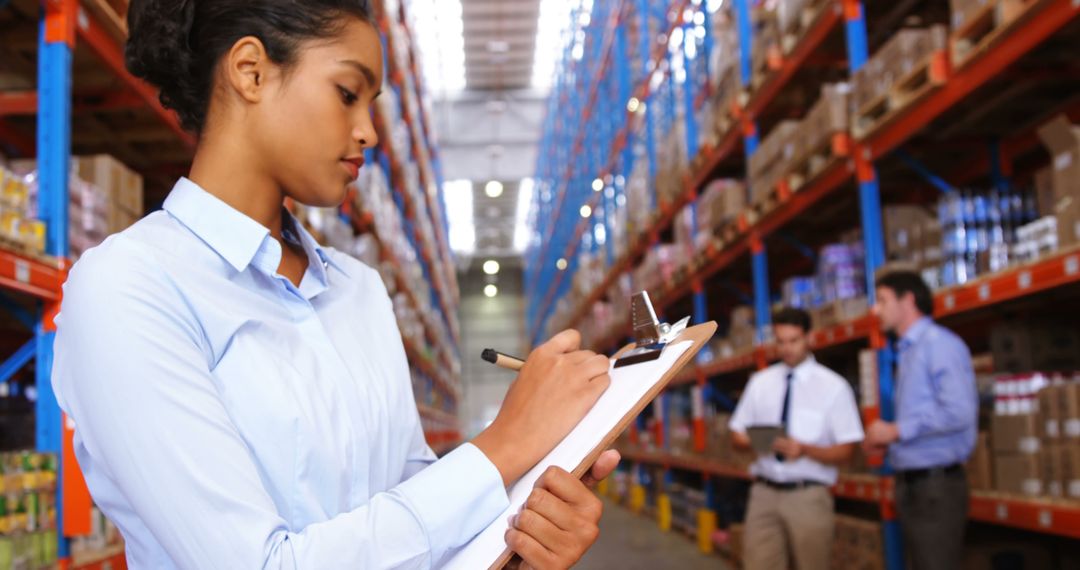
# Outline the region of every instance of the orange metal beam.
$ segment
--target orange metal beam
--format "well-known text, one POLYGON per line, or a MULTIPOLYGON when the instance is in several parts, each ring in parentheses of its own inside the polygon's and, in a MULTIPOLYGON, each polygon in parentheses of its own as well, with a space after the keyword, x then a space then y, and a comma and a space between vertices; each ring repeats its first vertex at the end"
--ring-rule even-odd
POLYGON ((33 115, 37 113, 38 105, 38 97, 36 91, 14 91, 10 92, 0 92, 0 117, 6 116, 25 115, 33 115))

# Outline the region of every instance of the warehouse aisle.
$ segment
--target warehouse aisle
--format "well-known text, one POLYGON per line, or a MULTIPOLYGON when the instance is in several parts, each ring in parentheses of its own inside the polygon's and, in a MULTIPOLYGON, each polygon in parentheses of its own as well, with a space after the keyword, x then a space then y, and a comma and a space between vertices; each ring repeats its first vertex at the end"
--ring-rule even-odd
POLYGON ((609 501, 605 501, 605 510, 601 525, 601 534, 599 540, 576 568, 580 570, 651 570, 664 568, 726 570, 732 566, 718 556, 701 554, 693 542, 679 534, 658 532, 655 521, 632 513, 628 510, 609 501))

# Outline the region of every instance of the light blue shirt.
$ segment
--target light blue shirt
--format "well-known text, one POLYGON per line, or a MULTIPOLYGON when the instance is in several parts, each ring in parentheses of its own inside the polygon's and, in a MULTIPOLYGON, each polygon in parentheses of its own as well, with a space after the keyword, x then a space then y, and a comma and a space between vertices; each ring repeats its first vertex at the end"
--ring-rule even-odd
POLYGON ((896 389, 896 416, 900 438, 890 449, 892 465, 899 470, 921 469, 964 463, 973 451, 977 435, 978 413, 978 395, 970 352, 965 343, 951 331, 924 317, 913 325, 899 341, 899 365, 896 389))
POLYGON ((424 440, 405 355, 389 297, 377 272, 344 254, 320 246, 296 223, 293 237, 306 251, 310 263, 298 288, 277 273, 282 249, 267 229, 183 178, 158 212, 85 254, 70 273, 58 322, 53 383, 60 405, 75 423, 75 451, 95 501, 123 533, 131 568, 217 568, 231 570, 265 568, 428 568, 483 529, 510 505, 498 470, 477 448, 467 443, 438 462, 424 440))

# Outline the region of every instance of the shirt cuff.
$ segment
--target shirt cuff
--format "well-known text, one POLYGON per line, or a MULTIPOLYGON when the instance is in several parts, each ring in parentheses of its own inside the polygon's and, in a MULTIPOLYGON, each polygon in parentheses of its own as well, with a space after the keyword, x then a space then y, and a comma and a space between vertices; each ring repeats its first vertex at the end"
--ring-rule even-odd
POLYGON ((466 544, 506 510, 509 506, 509 499, 499 471, 483 452, 468 442, 398 486, 397 490, 408 499, 427 534, 433 560, 438 560, 448 551, 466 544))
POLYGON ((899 419, 896 423, 900 442, 907 442, 919 436, 918 422, 906 417, 905 419, 899 419))

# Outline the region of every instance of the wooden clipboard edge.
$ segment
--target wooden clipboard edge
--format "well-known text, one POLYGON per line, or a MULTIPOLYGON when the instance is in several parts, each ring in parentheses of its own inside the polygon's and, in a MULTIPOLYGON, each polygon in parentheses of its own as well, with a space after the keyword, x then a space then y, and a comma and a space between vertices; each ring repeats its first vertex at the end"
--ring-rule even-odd
MULTIPOLYGON (((664 375, 631 409, 571 473, 577 478, 583 477, 603 452, 611 448, 619 436, 644 409, 650 403, 661 394, 671 380, 689 363, 714 335, 718 327, 715 320, 688 328, 669 344, 673 345, 688 340, 694 342, 664 375)), ((515 554, 507 548, 488 570, 502 570, 515 554)), ((620 350, 611 358, 615 358, 636 346, 632 342, 620 350)))

